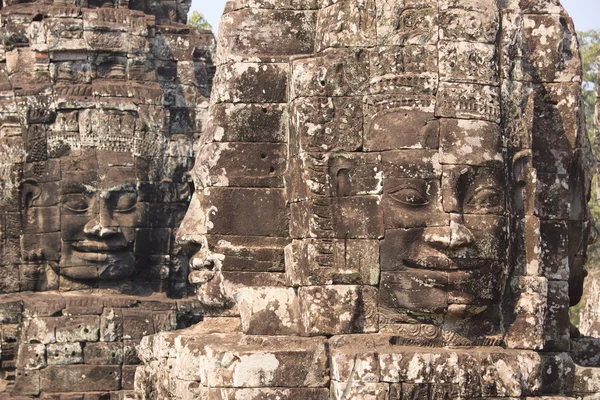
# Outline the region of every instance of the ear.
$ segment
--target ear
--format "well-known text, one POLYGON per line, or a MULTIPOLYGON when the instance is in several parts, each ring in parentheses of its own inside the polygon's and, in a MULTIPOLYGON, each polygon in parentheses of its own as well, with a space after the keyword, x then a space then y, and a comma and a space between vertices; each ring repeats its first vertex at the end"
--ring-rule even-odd
POLYGON ((529 168, 532 168, 532 154, 531 150, 522 150, 517 153, 513 156, 512 163, 512 174, 514 183, 526 183, 529 168))
POLYGON ((510 185, 513 189, 513 207, 518 214, 525 215, 532 215, 534 211, 535 199, 535 171, 532 165, 532 154, 531 150, 522 150, 514 155, 512 159, 511 171, 512 181, 510 185))
POLYGON ((20 207, 21 211, 25 211, 33 206, 33 203, 39 198, 41 189, 36 179, 27 179, 20 182, 20 207))
POLYGON ((184 183, 180 183, 176 184, 176 201, 181 202, 185 201, 189 201, 191 195, 193 191, 193 185, 189 182, 182 182, 184 183))

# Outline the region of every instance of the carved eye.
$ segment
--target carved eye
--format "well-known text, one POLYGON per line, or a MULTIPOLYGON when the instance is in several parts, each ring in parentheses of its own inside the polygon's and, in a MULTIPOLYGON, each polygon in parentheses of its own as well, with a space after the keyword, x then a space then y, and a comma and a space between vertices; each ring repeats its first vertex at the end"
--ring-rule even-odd
POLYGON ((468 201, 469 205, 488 208, 495 207, 502 205, 502 193, 496 189, 492 187, 481 187, 476 190, 473 194, 468 201))
POLYGON ((413 187, 405 187, 394 190, 389 193, 392 198, 397 201, 403 204, 411 206, 421 206, 429 204, 429 201, 426 194, 423 193, 419 190, 413 187))
POLYGON ((68 209, 74 212, 84 212, 88 210, 89 206, 89 198, 85 194, 81 193, 74 193, 72 194, 67 194, 63 195, 62 200, 63 205, 68 209))
POLYGON ((136 192, 121 192, 116 202, 115 207, 115 211, 120 212, 128 212, 132 210, 135 206, 137 202, 137 196, 136 192))

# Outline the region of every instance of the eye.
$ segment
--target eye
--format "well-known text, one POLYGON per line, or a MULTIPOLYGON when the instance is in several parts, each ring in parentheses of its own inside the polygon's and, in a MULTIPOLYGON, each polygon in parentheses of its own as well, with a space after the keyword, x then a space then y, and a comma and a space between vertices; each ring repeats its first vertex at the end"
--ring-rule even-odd
POLYGON ((127 212, 132 210, 135 206, 137 202, 137 196, 136 192, 123 192, 119 194, 116 200, 115 207, 115 211, 120 212, 127 212))
POLYGON ((389 193, 392 198, 397 201, 403 204, 411 206, 421 206, 429 204, 427 196, 417 189, 412 187, 405 187, 394 190, 389 193))
POLYGON ((77 193, 73 194, 66 194, 62 196, 62 204, 68 209, 74 212, 84 212, 88 210, 89 204, 89 198, 85 194, 81 193, 77 193))
POLYGON ((468 201, 468 204, 472 206, 489 208, 498 206, 502 205, 503 196, 501 192, 496 189, 492 187, 483 187, 477 189, 473 194, 468 201))

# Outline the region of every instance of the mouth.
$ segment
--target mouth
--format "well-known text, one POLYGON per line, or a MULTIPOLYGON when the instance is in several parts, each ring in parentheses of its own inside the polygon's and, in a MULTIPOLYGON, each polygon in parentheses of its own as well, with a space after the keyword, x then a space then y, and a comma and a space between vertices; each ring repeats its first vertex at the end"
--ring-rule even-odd
POLYGON ((215 278, 215 271, 203 270, 196 270, 190 272, 188 278, 189 282, 196 286, 201 286, 206 284, 215 278))
POLYGON ((72 247, 73 255, 79 259, 90 262, 104 262, 106 261, 123 259, 129 257, 131 253, 130 246, 122 242, 107 243, 94 241, 84 240, 73 244, 72 247))
POLYGON ((76 242, 72 245, 72 249, 80 253, 112 253, 124 251, 129 249, 129 247, 126 243, 122 242, 118 242, 110 243, 94 241, 84 240, 85 241, 76 242))
POLYGON ((443 256, 434 257, 433 256, 413 259, 403 259, 402 262, 406 268, 439 271, 447 271, 447 272, 463 270, 478 270, 498 261, 498 260, 475 259, 455 258, 451 258, 443 256))

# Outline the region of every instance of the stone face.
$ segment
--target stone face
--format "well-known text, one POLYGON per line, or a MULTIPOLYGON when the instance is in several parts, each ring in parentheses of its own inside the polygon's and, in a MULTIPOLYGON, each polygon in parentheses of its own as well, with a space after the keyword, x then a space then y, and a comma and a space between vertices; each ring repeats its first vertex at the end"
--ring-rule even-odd
POLYGON ((581 62, 573 25, 558 1, 520 0, 335 0, 238 0, 229 2, 222 20, 216 68, 212 68, 212 35, 183 25, 188 2, 4 5, 0 65, 0 156, 0 242, 3 289, 9 295, 2 309, 2 368, 14 371, 13 394, 64 398, 135 397, 142 399, 447 399, 588 397, 598 392, 600 373, 591 353, 597 344, 586 337, 572 342, 568 310, 581 299, 587 244, 595 237, 588 208, 593 160, 584 122, 580 84, 581 62), (188 282, 195 287, 197 301, 188 300, 188 282), (28 294, 43 290, 47 303, 28 294), (166 333, 200 321, 197 327, 166 333), (69 395, 76 380, 83 385, 69 395))
MULTIPOLYGON (((290 375, 285 387, 297 379, 288 369, 294 358, 277 358, 281 338, 328 337, 329 399, 413 399, 583 397, 593 392, 587 381, 574 388, 568 309, 581 298, 587 244, 593 237, 588 205, 593 164, 582 112, 580 87, 581 60, 572 23, 558 1, 518 0, 286 1, 230 1, 224 14, 215 82, 206 129, 196 142, 195 193, 177 236, 192 253, 190 280, 211 319, 180 336, 159 334, 141 343, 144 367, 138 370, 136 388, 146 398, 182 396, 186 390, 204 398, 255 397, 255 392, 239 391, 240 387, 264 386, 264 397, 280 390, 277 372, 265 369, 272 355, 281 363, 274 370, 290 375), (245 339, 261 346, 261 365, 238 382, 239 357, 248 355, 245 339), (200 357, 216 341, 228 349, 200 357), (214 369, 203 377, 201 357, 214 369)), ((594 383, 592 344, 573 351, 594 383)), ((294 398, 292 391, 278 395, 294 398)))
MULTIPOLYGON (((189 176, 193 161, 193 139, 204 130, 214 72, 215 39, 211 32, 186 25, 190 1, 87 1, 7 3, 1 9, 0 84, 0 313, 1 384, 0 397, 32 396, 69 399, 132 398, 134 365, 139 363, 135 349, 144 335, 188 326, 202 318, 192 301, 178 310, 177 299, 184 299, 194 289, 188 281, 188 256, 175 241, 175 233, 190 199, 192 185, 189 176)), ((259 171, 269 181, 269 166, 260 168, 250 165, 249 179, 259 171)), ((310 28, 311 12, 297 14, 310 28)))

